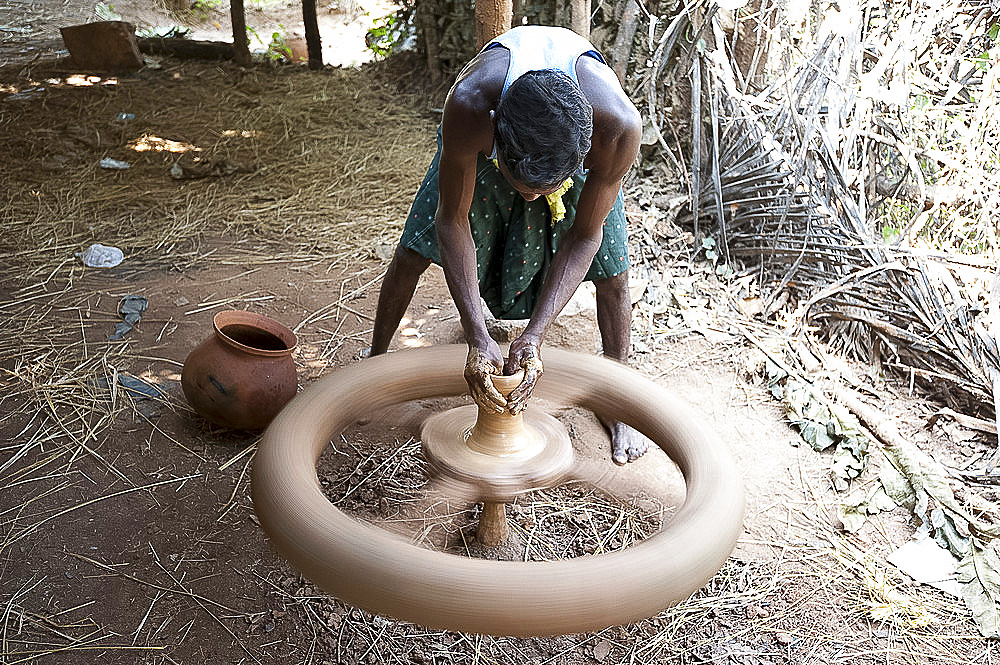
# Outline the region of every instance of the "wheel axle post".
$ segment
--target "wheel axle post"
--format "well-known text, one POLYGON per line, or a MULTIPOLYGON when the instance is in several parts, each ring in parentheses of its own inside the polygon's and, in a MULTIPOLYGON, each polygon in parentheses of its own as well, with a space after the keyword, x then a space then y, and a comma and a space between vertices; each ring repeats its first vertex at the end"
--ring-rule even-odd
MULTIPOLYGON (((469 448, 487 455, 500 456, 515 454, 523 451, 531 445, 530 438, 525 430, 521 413, 513 414, 506 410, 500 413, 491 412, 479 407, 476 422, 469 433, 465 443, 469 448)), ((485 547, 497 547, 506 542, 509 537, 509 528, 506 517, 505 502, 484 501, 476 534, 477 541, 485 547)), ((511 376, 496 375, 492 377, 493 384, 506 400, 523 379, 523 371, 511 376)))
POLYGON ((509 528, 505 512, 506 503, 487 501, 483 503, 483 507, 476 533, 476 540, 485 547, 496 547, 505 543, 509 536, 509 528))

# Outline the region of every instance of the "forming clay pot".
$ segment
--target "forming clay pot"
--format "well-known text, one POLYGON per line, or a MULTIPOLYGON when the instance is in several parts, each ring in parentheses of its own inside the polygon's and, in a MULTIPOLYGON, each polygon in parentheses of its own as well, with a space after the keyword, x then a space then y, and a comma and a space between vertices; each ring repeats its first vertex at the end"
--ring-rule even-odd
POLYGON ((296 395, 297 377, 292 355, 297 343, 295 334, 284 326, 262 315, 243 311, 222 311, 213 318, 214 333, 190 353, 184 363, 181 382, 184 394, 191 406, 201 415, 215 424, 242 430, 256 430, 265 428, 279 411, 296 395))
MULTIPOLYGON (((459 407, 433 415, 426 419, 421 430, 422 449, 430 472, 456 494, 474 496, 487 502, 509 502, 515 497, 528 492, 561 484, 573 463, 573 449, 568 433, 557 419, 530 406, 522 413, 494 412, 473 405, 459 407)), ((524 372, 519 372, 514 376, 491 376, 495 388, 506 398, 523 380, 524 372)))

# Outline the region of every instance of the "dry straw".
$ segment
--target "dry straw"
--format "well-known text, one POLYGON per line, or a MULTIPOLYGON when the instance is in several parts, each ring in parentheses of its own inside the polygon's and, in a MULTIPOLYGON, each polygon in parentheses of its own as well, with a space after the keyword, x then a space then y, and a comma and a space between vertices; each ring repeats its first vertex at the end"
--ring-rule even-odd
MULTIPOLYGON (((434 149, 434 116, 389 81, 408 72, 328 70, 319 74, 173 62, 126 79, 81 78, 53 63, 36 62, 29 68, 0 70, 4 90, 25 93, 5 100, 0 111, 0 221, 4 230, 0 238, 0 427, 12 435, 0 446, 0 485, 8 498, 0 509, 0 557, 17 557, 22 546, 98 504, 139 492, 150 496, 198 477, 180 470, 151 483, 114 449, 115 430, 143 417, 138 403, 150 399, 127 388, 131 368, 156 353, 105 339, 116 323, 118 302, 133 280, 164 271, 196 271, 211 264, 239 264, 248 272, 272 262, 322 270, 345 266, 398 234, 410 198, 434 149), (75 255, 94 242, 121 247, 127 260, 109 273, 122 290, 116 293, 75 255), (127 171, 107 171, 97 165, 104 156, 130 162, 127 171), (136 117, 122 124, 115 117, 126 110, 136 117), (99 469, 100 483, 86 474, 99 469)), ((66 625, 57 612, 38 613, 31 596, 50 583, 35 577, 23 590, 3 585, 0 661, 20 664, 51 655, 105 651, 162 651, 164 646, 141 646, 149 634, 181 644, 195 622, 165 628, 150 623, 160 606, 155 599, 127 640, 88 619, 66 625)), ((159 599, 180 594, 192 600, 254 660, 261 658, 232 628, 235 612, 218 610, 174 579, 172 586, 127 577, 129 583, 152 585, 159 599)), ((192 312, 273 298, 267 293, 250 292, 189 306, 192 312)), ((248 461, 235 456, 236 485, 219 518, 234 508, 236 493, 244 490, 248 461)), ((186 449, 196 464, 205 458, 175 434, 147 423, 168 441, 186 449)), ((161 409, 187 409, 174 393, 153 397, 161 409)), ((83 605, 73 616, 87 617, 83 605)), ((98 569, 105 564, 83 558, 98 569)))

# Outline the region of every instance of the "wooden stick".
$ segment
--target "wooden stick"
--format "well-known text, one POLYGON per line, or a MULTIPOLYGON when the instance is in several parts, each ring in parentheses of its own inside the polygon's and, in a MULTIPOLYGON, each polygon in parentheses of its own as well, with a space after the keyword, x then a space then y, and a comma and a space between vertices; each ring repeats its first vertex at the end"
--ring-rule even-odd
MULTIPOLYGON (((138 46, 141 52, 154 55, 167 55, 182 58, 209 59, 237 59, 235 45, 228 42, 214 41, 193 40, 182 38, 151 37, 137 39, 138 46)), ((247 49, 248 59, 249 64, 249 53, 247 49)))

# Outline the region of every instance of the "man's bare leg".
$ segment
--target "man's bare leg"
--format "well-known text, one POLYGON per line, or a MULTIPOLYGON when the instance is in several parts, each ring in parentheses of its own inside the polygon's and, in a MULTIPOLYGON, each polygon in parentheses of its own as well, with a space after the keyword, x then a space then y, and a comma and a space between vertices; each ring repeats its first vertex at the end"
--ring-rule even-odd
POLYGON ((419 278, 429 266, 431 261, 411 250, 398 245, 384 278, 380 291, 375 318, 370 353, 372 357, 386 352, 403 316, 413 297, 419 278))
MULTIPOLYGON (((628 288, 628 270, 606 280, 595 281, 598 325, 602 340, 603 354, 609 358, 627 365, 630 346, 631 304, 628 288)), ((619 421, 602 418, 602 422, 609 431, 612 444, 612 459, 616 464, 623 465, 640 457, 648 450, 649 440, 633 428, 619 421)))

